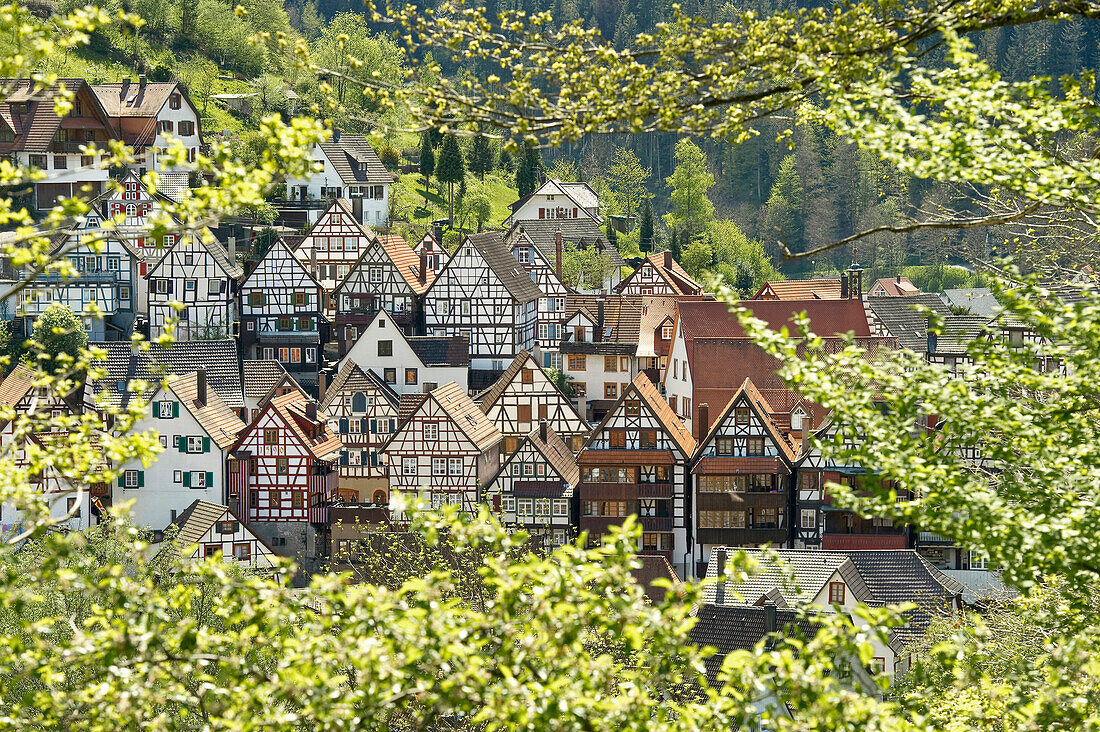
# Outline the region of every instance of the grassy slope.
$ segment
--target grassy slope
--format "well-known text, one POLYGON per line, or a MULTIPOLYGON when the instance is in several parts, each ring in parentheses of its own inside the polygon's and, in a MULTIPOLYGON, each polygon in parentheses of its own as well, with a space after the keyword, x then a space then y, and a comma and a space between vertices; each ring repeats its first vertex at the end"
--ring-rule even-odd
MULTIPOLYGON (((400 175, 400 181, 415 204, 411 211, 406 210, 409 223, 422 230, 428 226, 433 219, 447 218, 447 201, 445 193, 440 191, 440 185, 433 179, 426 208, 424 204, 424 188, 421 175, 413 173, 400 175)), ((492 213, 486 226, 498 226, 510 213, 509 206, 518 196, 515 188, 511 186, 511 180, 503 180, 497 176, 488 176, 485 180, 485 186, 492 204, 492 213)), ((468 181, 468 186, 477 179, 472 177, 468 181)))

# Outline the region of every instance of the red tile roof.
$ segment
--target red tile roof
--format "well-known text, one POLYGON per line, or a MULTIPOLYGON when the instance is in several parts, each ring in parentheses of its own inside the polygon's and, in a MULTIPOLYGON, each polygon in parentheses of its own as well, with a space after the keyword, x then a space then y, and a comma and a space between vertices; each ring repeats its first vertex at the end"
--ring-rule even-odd
MULTIPOLYGON (((817 335, 830 336, 851 331, 857 336, 871 336, 864 303, 857 299, 844 300, 808 300, 744 301, 733 303, 731 307, 745 307, 757 318, 766 322, 774 330, 786 325, 794 333, 794 316, 803 311, 809 316, 812 328, 817 335)), ((736 315, 730 311, 731 304, 723 302, 689 301, 679 303, 679 315, 685 337, 688 341, 695 336, 704 336, 738 338, 746 336, 736 315)))
POLYGON ((418 254, 411 248, 403 237, 390 234, 380 234, 378 238, 385 251, 408 285, 419 295, 423 294, 434 279, 435 274, 430 271, 422 284, 420 280, 420 259, 418 254))
POLYGON ((781 300, 794 300, 823 299, 836 300, 840 299, 842 286, 840 278, 822 278, 806 280, 788 280, 769 282, 765 283, 755 295, 753 299, 774 298, 781 300))

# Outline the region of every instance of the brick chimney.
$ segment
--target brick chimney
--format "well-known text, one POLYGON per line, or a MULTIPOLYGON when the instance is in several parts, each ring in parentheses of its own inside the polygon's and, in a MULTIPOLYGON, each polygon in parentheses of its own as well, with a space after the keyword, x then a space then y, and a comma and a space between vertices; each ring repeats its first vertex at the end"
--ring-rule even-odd
POLYGON ((200 406, 206 406, 208 397, 207 392, 207 376, 205 368, 201 367, 196 370, 196 400, 200 406))
POLYGON ((418 281, 419 279, 420 284, 425 284, 427 279, 427 270, 428 260, 427 247, 422 247, 420 254, 420 267, 418 281))
POLYGON ((563 246, 562 233, 560 229, 556 232, 555 239, 555 273, 560 282, 562 276, 563 246))
POLYGON ((544 419, 539 422, 539 435, 540 439, 544 444, 547 440, 548 436, 548 428, 547 423, 544 419))
POLYGON ((840 297, 843 301, 849 299, 849 276, 847 272, 843 272, 841 276, 841 292, 840 297))
POLYGON ((227 241, 227 246, 229 258, 232 264, 236 264, 236 236, 230 235, 227 241))
POLYGON ((306 417, 312 421, 316 422, 318 414, 317 405, 316 401, 307 402, 305 409, 306 417))
POLYGON ((323 401, 327 390, 327 374, 323 371, 319 372, 318 393, 318 401, 323 401))
POLYGON ((697 413, 695 419, 695 433, 697 442, 701 443, 705 438, 709 429, 709 404, 705 402, 697 405, 697 413))

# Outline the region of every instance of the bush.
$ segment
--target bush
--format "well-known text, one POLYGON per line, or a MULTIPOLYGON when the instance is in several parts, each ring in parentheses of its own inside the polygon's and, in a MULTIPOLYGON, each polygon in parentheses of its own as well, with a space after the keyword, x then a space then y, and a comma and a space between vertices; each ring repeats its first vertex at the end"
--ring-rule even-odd
POLYGON ((398 150, 391 146, 386 145, 381 148, 379 152, 379 157, 384 166, 389 170, 396 170, 400 164, 400 154, 398 150))

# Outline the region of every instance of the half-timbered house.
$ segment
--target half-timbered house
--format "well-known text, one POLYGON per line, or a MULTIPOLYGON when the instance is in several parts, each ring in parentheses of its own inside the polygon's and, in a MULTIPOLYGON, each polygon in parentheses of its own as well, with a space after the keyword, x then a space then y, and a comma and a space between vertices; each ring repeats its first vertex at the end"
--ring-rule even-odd
MULTIPOLYGON (((83 530, 95 525, 100 517, 98 506, 100 498, 107 493, 106 481, 95 479, 91 474, 83 474, 77 479, 64 475, 51 465, 47 465, 41 473, 29 473, 27 477, 30 487, 34 488, 44 503, 43 514, 51 520, 55 529, 75 531, 83 530)), ((53 441, 67 439, 67 433, 32 433, 19 438, 13 443, 10 426, 5 430, 2 442, 15 469, 25 471, 29 470, 28 447, 40 453, 49 449, 53 441)), ((26 522, 26 505, 0 501, 0 541, 10 542, 29 528, 26 522)))
POLYGON ((350 362, 357 364, 364 371, 374 371, 382 380, 399 394, 430 392, 440 385, 455 381, 465 390, 468 386, 470 360, 468 341, 462 336, 450 335, 428 336, 407 336, 394 324, 387 311, 381 309, 361 330, 357 340, 340 363, 341 370, 350 362))
POLYGON ((529 273, 511 255, 500 234, 495 231, 469 235, 447 262, 425 295, 424 303, 426 328, 429 335, 465 336, 470 344, 470 364, 472 369, 499 373, 517 353, 534 346, 538 302, 541 292, 529 273))
POLYGON ((545 422, 540 422, 504 460, 498 473, 488 481, 483 490, 484 499, 499 516, 506 526, 525 529, 537 543, 547 548, 564 545, 575 537, 578 515, 575 493, 580 474, 576 458, 569 445, 545 422))
MULTIPOLYGON (((791 527, 796 508, 791 477, 796 456, 793 446, 770 419, 772 410, 750 379, 746 380, 714 420, 713 427, 700 438, 700 443, 691 464, 695 509, 693 553, 697 576, 702 576, 712 548, 719 545, 736 546, 791 546, 791 527)), ((699 406, 698 430, 709 421, 708 404, 699 406)))
POLYGON ((240 308, 241 318, 240 345, 246 359, 277 360, 303 387, 317 389, 324 337, 328 330, 322 307, 324 295, 321 286, 294 256, 282 238, 273 242, 261 260, 243 281, 240 288, 240 308))
POLYGON ((327 200, 344 198, 357 220, 367 224, 384 226, 389 224, 389 188, 396 178, 382 163, 364 134, 343 134, 335 129, 331 140, 314 145, 312 158, 317 169, 307 178, 287 178, 287 198, 295 202, 295 207, 306 210, 308 220, 312 222, 327 200))
POLYGON ((566 305, 566 296, 573 292, 562 283, 562 257, 560 232, 557 239, 557 250, 555 259, 548 259, 521 228, 509 233, 507 240, 513 257, 526 269, 542 293, 538 300, 537 315, 536 347, 543 353, 543 367, 562 370, 562 357, 558 347, 562 319, 566 305))
MULTIPOLYGON (((320 283, 327 293, 331 293, 348 274, 372 236, 370 232, 361 225, 352 211, 350 203, 346 199, 336 198, 326 208, 294 251, 296 257, 320 283)), ((326 311, 332 310, 332 302, 326 304, 326 311)))
POLYGON ((375 371, 362 369, 352 361, 345 363, 321 399, 320 407, 336 424, 343 446, 339 461, 339 495, 346 501, 353 503, 368 503, 381 506, 388 505, 389 483, 380 450, 396 430, 400 397, 375 371))
POLYGON ((591 428, 577 412, 573 405, 528 351, 521 351, 515 358, 495 384, 476 398, 479 406, 505 437, 505 456, 517 448, 520 440, 530 434, 533 427, 544 422, 569 446, 573 453, 579 452, 591 428))
POLYGON ((273 360, 246 360, 241 363, 245 404, 242 419, 249 424, 270 399, 292 392, 298 392, 304 398, 308 397, 306 390, 293 379, 280 362, 273 360))
POLYGON ((697 443, 645 375, 640 373, 627 387, 586 442, 578 458, 581 469, 578 497, 581 506, 580 529, 589 531, 590 542, 598 542, 609 526, 622 524, 627 515, 638 515, 643 533, 639 547, 640 553, 665 555, 681 577, 691 576, 691 513, 688 465, 697 443))
POLYGON ((420 260, 424 262, 423 270, 428 278, 433 279, 443 267, 448 255, 433 230, 429 229, 421 238, 414 248, 415 252, 420 260))
POLYGON ((204 368, 183 376, 169 377, 167 386, 160 386, 151 393, 144 417, 135 426, 135 431, 158 433, 163 451, 154 462, 145 467, 140 460, 127 461, 118 466, 120 474, 111 492, 111 503, 115 505, 132 500, 131 514, 135 525, 152 529, 164 528, 197 499, 215 503, 225 503, 227 491, 226 467, 229 451, 244 426, 236 411, 229 407, 210 386, 204 368))
POLYGON ((175 339, 183 341, 226 338, 232 334, 237 315, 236 302, 237 285, 243 273, 242 269, 229 259, 228 253, 208 230, 199 235, 184 234, 168 248, 163 257, 148 271, 147 278, 150 337, 155 338, 161 335, 169 319, 176 319, 175 339), (177 310, 171 303, 182 303, 182 310, 177 310))
POLYGON ((253 573, 274 578, 280 573, 273 549, 250 529, 228 505, 197 499, 176 516, 172 523, 164 528, 162 535, 174 541, 176 550, 181 552, 184 558, 191 561, 213 561, 217 559, 232 563, 253 573))
POLYGON ((252 530, 271 545, 279 555, 296 558, 309 571, 317 559, 318 531, 326 522, 326 505, 337 499, 339 455, 343 447, 338 435, 329 425, 328 416, 318 410, 316 402, 293 392, 270 399, 232 447, 234 459, 230 462, 229 505, 246 520, 252 530))
POLYGON ((564 372, 578 400, 585 399, 587 407, 580 413, 593 421, 599 421, 638 373, 637 353, 643 301, 638 297, 571 295, 566 299, 566 313, 561 322, 561 339, 557 347, 564 359, 564 372))
POLYGON ((367 237, 358 259, 347 276, 337 285, 332 294, 336 309, 335 322, 340 354, 342 358, 356 341, 360 330, 365 327, 379 310, 384 309, 389 313, 394 323, 408 335, 423 334, 420 299, 434 278, 434 274, 427 271, 426 254, 418 256, 401 237, 392 234, 367 237))
POLYGON ((456 505, 468 515, 476 514, 481 488, 498 470, 500 463, 500 447, 503 437, 500 432, 459 385, 452 382, 418 398, 418 404, 402 422, 382 451, 388 468, 391 490, 399 490, 409 494, 421 493, 425 501, 435 508, 445 505, 456 505))
POLYGON ((648 256, 639 264, 637 268, 616 287, 616 292, 625 295, 641 296, 646 295, 673 296, 682 295, 699 295, 703 293, 703 287, 692 278, 673 258, 671 252, 666 250, 648 256))
MULTIPOLYGON (((158 216, 163 215, 165 205, 172 202, 163 192, 151 193, 136 172, 130 171, 123 175, 119 182, 121 190, 112 187, 96 200, 95 209, 101 215, 100 224, 108 220, 115 236, 127 240, 145 259, 139 266, 139 275, 144 278, 148 272, 184 234, 169 232, 160 237, 151 236, 152 221, 158 216)), ((146 312, 147 299, 143 283, 142 288, 138 293, 141 312, 146 312)))

